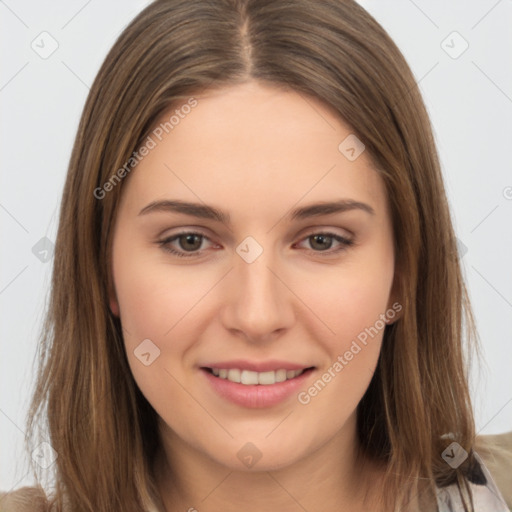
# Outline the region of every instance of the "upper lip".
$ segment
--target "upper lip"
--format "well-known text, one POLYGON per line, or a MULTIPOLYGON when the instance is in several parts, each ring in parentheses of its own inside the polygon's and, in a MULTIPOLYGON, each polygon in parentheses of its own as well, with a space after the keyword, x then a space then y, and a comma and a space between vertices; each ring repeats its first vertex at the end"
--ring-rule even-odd
POLYGON ((275 371, 280 369, 291 370, 301 370, 313 367, 310 365, 299 364, 286 361, 272 360, 256 362, 258 361, 238 360, 231 360, 229 361, 224 361, 207 364, 200 366, 204 368, 231 369, 238 369, 258 372, 275 371))

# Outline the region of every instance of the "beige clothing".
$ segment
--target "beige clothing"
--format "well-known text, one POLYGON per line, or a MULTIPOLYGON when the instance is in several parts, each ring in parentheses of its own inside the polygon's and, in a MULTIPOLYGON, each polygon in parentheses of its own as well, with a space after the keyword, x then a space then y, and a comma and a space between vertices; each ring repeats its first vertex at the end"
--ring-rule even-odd
MULTIPOLYGON (((503 512, 512 511, 512 431, 502 434, 476 437, 475 451, 482 464, 482 468, 489 484, 485 486, 471 484, 477 512, 503 512)), ((45 512, 45 505, 46 501, 44 492, 41 488, 33 487, 24 487, 10 492, 0 492, 0 512, 45 512)), ((439 512, 456 512, 460 510, 455 489, 445 488, 439 490, 437 497, 437 508, 439 512)))

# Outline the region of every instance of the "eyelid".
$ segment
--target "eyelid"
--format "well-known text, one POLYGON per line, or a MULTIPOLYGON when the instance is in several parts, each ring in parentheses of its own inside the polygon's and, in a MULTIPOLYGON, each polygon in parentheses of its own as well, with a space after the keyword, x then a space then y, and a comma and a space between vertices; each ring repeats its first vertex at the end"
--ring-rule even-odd
MULTIPOLYGON (((298 237, 304 238, 312 235, 313 234, 327 234, 336 235, 346 239, 350 239, 355 237, 355 233, 348 229, 340 227, 329 227, 320 225, 304 228, 292 237, 287 237, 288 241, 294 240, 298 237), (347 234, 339 234, 333 230, 340 229, 347 234)), ((191 225, 183 228, 175 228, 181 230, 167 235, 165 233, 169 232, 171 229, 166 229, 161 232, 161 234, 157 235, 157 239, 161 240, 165 240, 186 234, 195 234, 200 235, 211 241, 210 231, 203 228, 191 225)))
MULTIPOLYGON (((316 251, 313 249, 305 249, 308 253, 327 258, 337 255, 356 243, 352 232, 348 237, 335 232, 330 228, 323 228, 319 225, 306 230, 298 235, 299 239, 294 245, 295 246, 304 242, 310 237, 314 235, 322 235, 331 238, 340 245, 334 250, 330 248, 323 251, 316 251)), ((208 235, 204 233, 202 229, 190 227, 191 228, 185 228, 178 232, 173 233, 156 242, 162 249, 171 254, 178 257, 198 258, 203 255, 206 249, 189 252, 168 247, 167 245, 177 240, 180 236, 187 235, 197 235, 204 239, 214 243, 208 235)))
POLYGON ((304 238, 310 236, 314 234, 329 234, 339 236, 346 239, 350 239, 355 237, 355 234, 351 231, 345 228, 337 227, 330 227, 324 226, 314 226, 309 228, 305 228, 305 229, 299 232, 298 237, 304 238), (341 230, 346 234, 341 234, 334 231, 336 230, 341 230))

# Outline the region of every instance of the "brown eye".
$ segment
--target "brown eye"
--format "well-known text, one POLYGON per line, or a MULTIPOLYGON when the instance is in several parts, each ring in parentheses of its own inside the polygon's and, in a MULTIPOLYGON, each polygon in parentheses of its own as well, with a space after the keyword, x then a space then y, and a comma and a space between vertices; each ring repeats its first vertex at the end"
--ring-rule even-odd
POLYGON ((309 237, 310 242, 312 247, 321 250, 321 251, 329 249, 332 245, 333 239, 334 238, 327 235, 321 234, 316 234, 318 235, 313 235, 309 237))
POLYGON ((349 239, 337 234, 328 232, 312 233, 302 240, 304 241, 308 241, 311 248, 308 250, 318 253, 324 252, 328 255, 335 254, 344 250, 353 244, 354 240, 349 239), (334 240, 340 245, 332 251, 331 249, 334 240))
POLYGON ((196 256, 202 252, 200 249, 202 245, 203 240, 209 240, 204 234, 196 232, 182 232, 166 238, 158 242, 162 249, 174 255, 181 257, 191 257, 196 256), (172 242, 177 242, 177 245, 170 246, 172 242))
MULTIPOLYGON (((178 257, 192 257, 200 255, 204 251, 200 250, 203 240, 210 240, 204 234, 196 232, 182 232, 166 238, 158 242, 162 249, 178 257)), ((311 249, 306 249, 317 254, 325 252, 325 256, 336 254, 353 245, 354 241, 334 233, 326 232, 312 233, 301 241, 309 241, 311 249), (331 250, 334 242, 338 242, 338 248, 331 250)))
POLYGON ((187 251, 192 251, 196 250, 200 248, 202 244, 202 236, 195 234, 183 234, 185 235, 180 235, 176 238, 179 242, 180 247, 187 251))

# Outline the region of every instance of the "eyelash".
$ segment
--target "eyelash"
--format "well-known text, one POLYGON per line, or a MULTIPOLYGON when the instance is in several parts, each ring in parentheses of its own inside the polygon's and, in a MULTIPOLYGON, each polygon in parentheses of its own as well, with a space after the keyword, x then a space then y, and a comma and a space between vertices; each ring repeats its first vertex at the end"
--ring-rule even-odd
MULTIPOLYGON (((340 248, 333 250, 317 251, 310 249, 307 251, 323 256, 331 256, 334 254, 338 254, 354 244, 354 240, 349 239, 331 232, 326 232, 323 231, 319 232, 314 232, 301 239, 301 241, 307 240, 307 239, 316 235, 324 236, 332 238, 341 244, 340 248)), ((204 234, 200 232, 186 231, 178 233, 157 242, 163 250, 179 257, 197 257, 202 251, 191 252, 187 254, 168 247, 168 244, 176 240, 181 236, 188 235, 197 235, 203 239, 209 240, 209 238, 204 234)))

